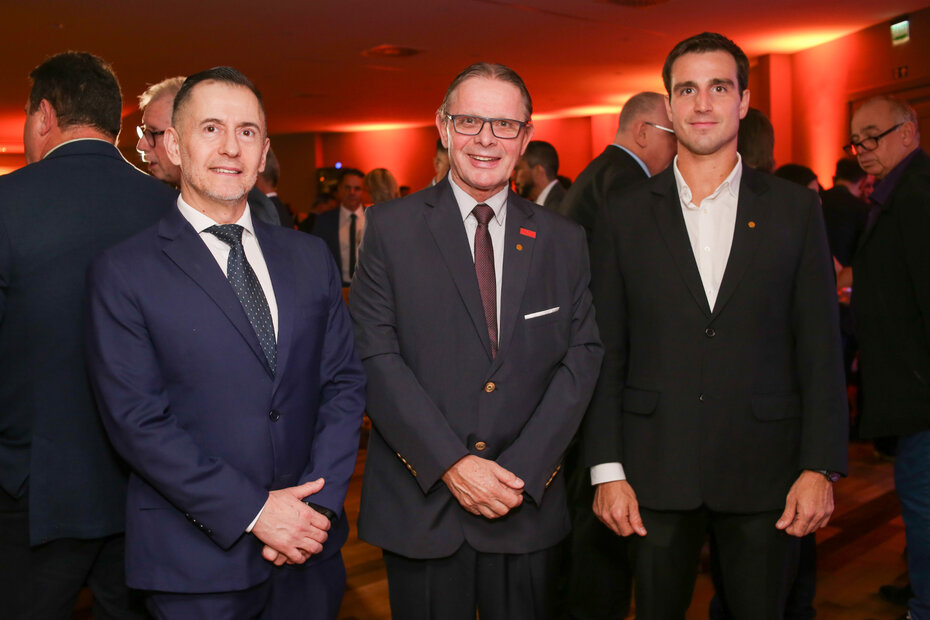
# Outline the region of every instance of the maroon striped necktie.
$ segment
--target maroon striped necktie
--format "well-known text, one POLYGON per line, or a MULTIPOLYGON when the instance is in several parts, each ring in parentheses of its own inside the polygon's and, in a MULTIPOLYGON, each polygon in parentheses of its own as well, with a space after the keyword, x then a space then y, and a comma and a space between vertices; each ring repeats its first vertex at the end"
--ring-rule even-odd
POLYGON ((472 212, 478 222, 474 242, 474 250, 475 266, 491 347, 492 357, 495 357, 498 349, 496 306, 496 281, 493 246, 488 228, 488 224, 494 216, 492 208, 485 204, 478 204, 472 212))

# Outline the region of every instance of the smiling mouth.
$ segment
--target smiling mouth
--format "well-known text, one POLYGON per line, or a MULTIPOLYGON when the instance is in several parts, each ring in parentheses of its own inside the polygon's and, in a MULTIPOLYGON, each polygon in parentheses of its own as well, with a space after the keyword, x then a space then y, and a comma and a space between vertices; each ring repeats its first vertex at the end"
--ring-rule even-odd
POLYGON ((224 168, 212 168, 211 170, 216 173, 220 174, 229 175, 236 175, 241 174, 240 170, 224 168))
POLYGON ((494 162, 499 160, 499 157, 486 156, 476 155, 469 155, 470 158, 476 161, 481 162, 494 162))

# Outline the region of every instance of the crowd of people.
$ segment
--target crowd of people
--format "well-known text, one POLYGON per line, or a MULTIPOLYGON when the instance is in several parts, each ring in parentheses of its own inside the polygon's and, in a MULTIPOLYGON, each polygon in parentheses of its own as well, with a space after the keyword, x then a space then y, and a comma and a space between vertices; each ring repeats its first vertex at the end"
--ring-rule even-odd
POLYGON ((703 544, 710 539, 715 619, 780 620, 814 617, 816 533, 834 511, 833 484, 847 474, 848 382, 860 386, 854 424, 859 437, 895 437, 895 481, 905 522, 910 583, 907 618, 930 619, 930 290, 924 276, 930 264, 930 166, 912 107, 892 97, 874 97, 857 106, 830 191, 823 191, 814 172, 798 164, 775 165, 772 122, 750 105, 748 57, 721 34, 703 33, 677 43, 661 68, 666 94, 642 92, 626 101, 614 140, 572 181, 560 176, 557 149, 534 136, 531 96, 519 74, 503 65, 476 62, 454 77, 436 112, 437 144, 431 186, 409 193, 387 169, 341 168, 332 193, 320 192, 310 217, 296 216, 276 193, 281 167, 270 146, 261 94, 249 78, 229 66, 162 80, 139 95, 138 149, 149 175, 131 166, 115 149, 123 98, 108 63, 81 51, 56 54, 34 69, 26 111, 24 168, 0 178, 0 604, 10 618, 68 618, 82 586, 93 590, 95 618, 336 618, 347 580, 340 548, 349 535, 343 503, 355 465, 364 413, 371 419, 358 523, 359 538, 383 549, 392 616, 399 619, 475 620, 618 619, 635 607, 637 619, 683 619, 690 604, 703 544))

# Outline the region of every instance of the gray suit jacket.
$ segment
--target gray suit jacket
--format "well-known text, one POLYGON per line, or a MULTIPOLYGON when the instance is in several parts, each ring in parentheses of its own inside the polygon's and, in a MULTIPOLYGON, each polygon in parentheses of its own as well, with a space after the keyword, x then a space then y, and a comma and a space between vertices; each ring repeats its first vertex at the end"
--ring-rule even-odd
POLYGON ((485 552, 524 553, 552 546, 568 533, 569 525, 563 477, 558 475, 562 456, 584 413, 600 366, 601 352, 588 285, 588 258, 582 230, 561 216, 510 193, 507 206, 498 355, 492 357, 475 269, 463 221, 448 180, 410 196, 371 207, 349 303, 360 353, 369 378, 368 411, 373 423, 363 485, 359 532, 363 540, 408 557, 433 558, 451 555, 464 541, 485 552), (525 502, 502 519, 490 520, 465 512, 440 480, 444 472, 459 459, 470 454, 495 461, 525 481, 525 502))

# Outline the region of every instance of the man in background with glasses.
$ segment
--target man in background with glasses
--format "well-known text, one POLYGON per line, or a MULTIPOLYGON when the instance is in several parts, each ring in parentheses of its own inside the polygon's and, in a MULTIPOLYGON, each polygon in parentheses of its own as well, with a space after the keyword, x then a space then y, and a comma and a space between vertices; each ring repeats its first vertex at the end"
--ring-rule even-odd
POLYGON ((637 182, 653 176, 668 167, 676 153, 677 143, 665 107, 666 96, 652 92, 641 92, 630 98, 625 104, 620 114, 617 133, 612 143, 580 173, 563 200, 560 211, 580 224, 585 228, 590 243, 597 209, 604 201, 608 187, 614 184, 620 192, 637 182))
POLYGON ((930 242, 930 158, 920 147, 918 120, 914 108, 893 97, 876 97, 865 102, 854 112, 851 123, 851 142, 843 149, 856 156, 862 169, 878 179, 870 198, 872 205, 861 241, 853 259, 853 304, 860 347, 860 368, 863 396, 860 437, 898 436, 895 481, 905 525, 909 576, 914 593, 908 604, 911 620, 930 619, 930 438, 930 242))
POLYGON ((0 178, 0 610, 4 618, 69 619, 80 588, 87 584, 94 593, 94 618, 143 618, 141 607, 135 608, 125 584, 123 561, 126 470, 107 440, 88 383, 82 342, 85 272, 94 255, 156 222, 171 207, 173 192, 127 163, 114 145, 121 128, 121 94, 117 79, 108 63, 91 54, 70 52, 51 57, 31 72, 32 88, 25 110, 24 144, 27 166, 0 178))
MULTIPOLYGON (((150 86, 138 97, 140 110, 142 111, 142 124, 136 127, 137 142, 136 148, 151 175, 166 183, 175 189, 179 188, 181 177, 180 167, 171 162, 166 153, 164 142, 165 130, 170 126, 174 100, 184 81, 184 75, 163 80, 150 86)), ((248 195, 248 200, 253 214, 266 223, 288 226, 287 222, 283 222, 276 206, 261 190, 253 186, 248 195)))
POLYGON ((533 134, 531 98, 521 78, 506 66, 479 63, 464 70, 452 83, 436 116, 437 129, 450 157, 450 174, 436 185, 399 200, 371 207, 349 302, 360 352, 369 378, 368 410, 372 423, 359 516, 359 537, 384 549, 393 617, 474 620, 477 609, 482 620, 543 620, 554 617, 554 597, 559 576, 557 545, 570 530, 561 460, 583 414, 596 380, 602 354, 588 288, 588 258, 582 229, 549 210, 529 202, 508 189, 513 168, 533 134))

